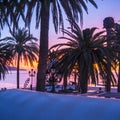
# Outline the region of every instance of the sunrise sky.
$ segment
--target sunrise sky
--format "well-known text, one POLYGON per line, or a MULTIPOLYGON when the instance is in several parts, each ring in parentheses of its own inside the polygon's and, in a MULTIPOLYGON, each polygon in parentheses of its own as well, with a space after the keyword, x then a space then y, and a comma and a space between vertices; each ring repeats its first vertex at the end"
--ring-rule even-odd
MULTIPOLYGON (((97 4, 98 5, 98 9, 97 9, 94 7, 89 3, 87 4, 88 8, 89 15, 88 13, 87 15, 85 11, 83 11, 83 29, 89 27, 97 27, 101 29, 103 28, 103 22, 102 22, 105 17, 109 17, 109 16, 114 18, 115 20, 115 22, 119 22, 120 24, 120 0, 94 0, 97 4)), ((55 44, 55 43, 62 42, 59 40, 57 40, 58 37, 62 35, 63 34, 58 33, 56 36, 53 26, 52 21, 50 22, 49 39, 49 46, 51 46, 55 44)), ((34 23, 36 22, 32 22, 31 27, 31 33, 36 37, 39 39, 39 29, 37 30, 35 29, 35 25, 34 23)), ((4 37, 9 35, 8 30, 6 27, 2 32, 2 36, 0 37, 4 37)), ((69 27, 69 25, 67 21, 68 20, 65 20, 65 24, 65 28, 69 27)), ((64 16, 65 19, 67 18, 64 16)), ((21 25, 23 24, 22 22, 21 25)))
MULTIPOLYGON (((120 0, 95 0, 96 4, 97 2, 98 8, 99 9, 97 9, 90 4, 87 4, 88 8, 89 15, 88 13, 87 15, 85 11, 83 11, 83 29, 89 27, 89 28, 94 27, 98 27, 100 30, 103 29, 103 19, 106 17, 112 17, 116 20, 114 21, 120 23, 120 0)), ((60 36, 62 36, 62 34, 60 33, 56 35, 54 31, 53 25, 51 20, 50 24, 49 35, 49 47, 50 47, 55 44, 57 43, 64 42, 66 41, 61 40, 56 39, 60 36)), ((32 22, 33 24, 31 26, 31 33, 36 37, 39 39, 39 29, 37 30, 35 30, 35 25, 34 23, 36 22, 32 22)), ((8 30, 6 27, 2 32, 1 38, 2 37, 10 36, 9 32, 8 34, 8 30)), ((69 27, 69 25, 67 21, 68 20, 65 20, 65 24, 65 28, 69 27)), ((67 18, 64 16, 65 19, 67 18)), ((23 24, 22 22, 21 25, 23 24)))
MULTIPOLYGON (((103 22, 102 22, 105 17, 113 17, 115 20, 115 22, 119 22, 120 24, 120 0, 95 0, 96 4, 97 2, 98 8, 99 9, 97 9, 90 4, 88 4, 88 10, 89 14, 85 14, 87 13, 84 11, 83 12, 83 29, 89 27, 99 27, 97 28, 102 29, 103 27, 103 22)), ((61 42, 60 40, 57 40, 58 36, 61 36, 61 33, 60 35, 56 35, 54 31, 53 27, 51 24, 50 31, 50 38, 49 36, 50 42, 50 46, 54 45, 53 44, 61 42)), ((67 23, 67 20, 65 21, 67 26, 65 27, 69 27, 67 23)))

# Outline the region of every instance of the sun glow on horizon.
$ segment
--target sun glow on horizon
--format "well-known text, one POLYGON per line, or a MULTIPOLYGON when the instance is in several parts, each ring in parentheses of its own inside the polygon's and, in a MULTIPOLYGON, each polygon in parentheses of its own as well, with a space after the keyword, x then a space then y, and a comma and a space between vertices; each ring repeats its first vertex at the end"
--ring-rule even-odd
MULTIPOLYGON (((24 69, 28 70, 32 69, 37 70, 38 63, 37 62, 33 62, 33 66, 32 66, 29 64, 20 63, 20 69, 24 69)), ((10 64, 10 67, 16 67, 17 69, 17 65, 15 64, 10 64)))
POLYGON ((23 69, 29 70, 30 69, 35 69, 36 71, 38 63, 37 62, 33 62, 33 66, 32 67, 29 63, 28 65, 21 64, 20 68, 23 69))

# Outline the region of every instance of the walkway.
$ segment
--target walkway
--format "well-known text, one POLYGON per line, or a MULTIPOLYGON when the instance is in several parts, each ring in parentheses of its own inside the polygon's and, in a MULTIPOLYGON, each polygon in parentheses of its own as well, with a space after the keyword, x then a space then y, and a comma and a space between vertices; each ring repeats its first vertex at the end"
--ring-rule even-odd
POLYGON ((111 99, 95 98, 91 98, 83 96, 69 95, 55 94, 49 93, 35 92, 28 90, 17 90, 13 89, 15 90, 11 90, 1 91, 0 94, 0 120, 120 120, 120 113, 119 115, 120 107, 120 100, 116 99, 111 99))

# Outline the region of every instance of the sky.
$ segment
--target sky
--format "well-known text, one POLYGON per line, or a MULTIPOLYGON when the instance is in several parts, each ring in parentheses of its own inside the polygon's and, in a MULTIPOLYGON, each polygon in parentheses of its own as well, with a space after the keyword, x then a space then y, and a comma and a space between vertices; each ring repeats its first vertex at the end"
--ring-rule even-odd
MULTIPOLYGON (((92 5, 89 3, 87 4, 88 8, 88 15, 83 9, 83 29, 88 28, 94 27, 98 27, 101 31, 103 28, 103 21, 105 17, 113 17, 115 21, 116 22, 120 23, 120 0, 94 0, 98 6, 98 9, 97 9, 92 5)), ((49 38, 49 47, 50 47, 55 44, 63 42, 67 42, 63 40, 60 40, 57 38, 63 35, 61 33, 55 34, 54 28, 52 22, 53 21, 50 21, 49 38)), ((40 34, 39 29, 37 30, 35 29, 35 25, 34 23, 36 22, 32 22, 33 24, 31 26, 31 32, 35 38, 36 36, 39 40, 39 36, 40 34)), ((2 33, 1 37, 4 38, 2 37, 10 36, 9 32, 8 34, 8 30, 6 27, 2 32, 2 33)), ((65 28, 66 30, 68 26, 69 28, 69 25, 67 21, 65 16, 64 15, 65 19, 65 28)), ((21 23, 21 27, 23 24, 24 23, 21 23)))
MULTIPOLYGON (((113 17, 115 20, 115 22, 119 22, 120 24, 120 12, 119 14, 120 8, 120 0, 94 0, 98 6, 98 9, 97 9, 92 5, 88 2, 87 7, 88 5, 88 15, 83 9, 83 29, 88 28, 94 27, 98 27, 100 30, 103 29, 103 21, 105 17, 113 17)), ((59 37, 63 35, 61 33, 55 34, 55 33, 52 21, 50 21, 49 38, 49 47, 50 47, 55 44, 60 42, 64 42, 65 41, 61 41, 57 39, 59 37)), ((39 35, 40 35, 39 29, 37 30, 35 29, 35 25, 34 23, 36 22, 32 22, 31 29, 31 33, 36 37, 39 39, 39 35)), ((7 32, 8 30, 6 27, 2 32, 2 36, 0 37, 5 37, 11 35, 7 32)), ((65 24, 65 28, 66 30, 68 26, 69 27, 68 21, 67 21, 65 16, 64 15, 65 19, 64 24, 65 24)), ((20 24, 23 25, 23 23, 20 24)))
MULTIPOLYGON (((113 17, 115 20, 115 22, 119 22, 120 24, 120 0, 94 0, 97 4, 98 5, 98 9, 96 9, 93 5, 89 4, 91 3, 87 4, 88 8, 88 13, 87 15, 85 11, 83 11, 83 29, 85 28, 98 27, 100 30, 103 29, 103 21, 105 17, 113 17)), ((49 40, 50 38, 49 46, 51 46, 55 44, 56 43, 62 42, 61 41, 57 39, 60 35, 61 36, 63 35, 61 34, 56 35, 55 33, 52 25, 50 25, 50 35, 49 40)), ((66 28, 69 27, 67 23, 67 19, 65 22, 65 24, 68 26, 65 26, 66 28)))

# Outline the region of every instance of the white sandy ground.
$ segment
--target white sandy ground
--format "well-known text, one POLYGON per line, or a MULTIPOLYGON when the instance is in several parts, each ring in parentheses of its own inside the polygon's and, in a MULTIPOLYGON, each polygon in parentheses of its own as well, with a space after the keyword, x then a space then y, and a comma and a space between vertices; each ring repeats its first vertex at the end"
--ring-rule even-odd
POLYGON ((85 96, 77 95, 66 95, 56 94, 37 92, 29 91, 25 90, 21 90, 11 89, 12 90, 1 91, 0 94, 0 120, 120 120, 120 100, 116 99, 100 98, 90 98, 85 96))

